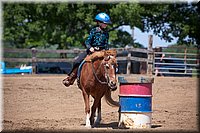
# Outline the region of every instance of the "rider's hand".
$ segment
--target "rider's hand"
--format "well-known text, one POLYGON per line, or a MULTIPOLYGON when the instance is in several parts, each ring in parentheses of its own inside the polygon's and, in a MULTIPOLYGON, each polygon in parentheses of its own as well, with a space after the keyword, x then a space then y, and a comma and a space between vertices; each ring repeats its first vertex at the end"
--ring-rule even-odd
POLYGON ((94 52, 94 48, 92 46, 89 50, 91 50, 89 51, 93 53, 94 52))

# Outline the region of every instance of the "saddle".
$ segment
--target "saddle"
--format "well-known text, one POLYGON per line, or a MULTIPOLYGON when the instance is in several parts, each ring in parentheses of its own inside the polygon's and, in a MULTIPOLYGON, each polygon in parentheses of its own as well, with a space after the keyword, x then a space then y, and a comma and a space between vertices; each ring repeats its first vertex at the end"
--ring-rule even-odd
POLYGON ((112 56, 116 57, 117 53, 117 51, 115 50, 104 50, 100 51, 95 51, 95 52, 91 54, 86 56, 85 58, 81 63, 78 68, 77 78, 77 82, 80 89, 80 76, 83 64, 86 62, 92 62, 96 60, 96 59, 103 58, 107 56, 112 56))

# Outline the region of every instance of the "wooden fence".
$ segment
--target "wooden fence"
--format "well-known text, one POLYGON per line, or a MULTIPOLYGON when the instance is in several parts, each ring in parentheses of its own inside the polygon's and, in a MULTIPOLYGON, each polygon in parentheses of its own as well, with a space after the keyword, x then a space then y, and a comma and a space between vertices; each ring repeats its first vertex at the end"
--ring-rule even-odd
MULTIPOLYGON (((24 53, 28 53, 32 56, 30 57, 25 58, 9 57, 10 58, 3 57, 3 61, 8 62, 30 62, 32 65, 33 70, 33 74, 37 73, 36 72, 36 64, 39 62, 73 62, 75 57, 80 53, 86 50, 82 49, 64 50, 53 50, 35 49, 36 48, 28 49, 5 49, 7 48, 3 49, 3 52, 8 54, 9 53, 16 53, 20 54, 24 53), (58 57, 40 57, 37 55, 42 54, 40 53, 53 55, 57 54, 61 56, 58 57)), ((150 51, 146 49, 132 48, 118 48, 117 51, 117 59, 120 63, 120 61, 125 61, 127 62, 127 66, 126 70, 127 74, 130 74, 131 72, 131 63, 132 61, 149 63, 154 63, 144 56, 142 57, 141 55, 137 57, 138 56, 131 56, 138 53, 144 53, 142 54, 147 55, 151 52, 150 51)), ((148 72, 151 73, 153 72, 148 72)))
MULTIPOLYGON (((151 75, 156 73, 156 70, 160 70, 157 72, 162 75, 167 75, 171 74, 180 75, 198 75, 199 73, 199 54, 197 53, 187 53, 187 49, 186 51, 182 53, 172 52, 165 52, 167 51, 157 52, 153 51, 150 49, 128 48, 118 48, 117 51, 117 59, 119 63, 119 67, 120 66, 120 62, 124 62, 126 65, 125 69, 126 73, 126 74, 130 74, 133 67, 133 65, 132 61, 139 62, 140 66, 139 74, 143 70, 143 74, 147 74, 151 75), (164 62, 160 62, 161 57, 158 55, 163 55, 161 54, 165 54, 165 57, 163 58, 164 62), (172 61, 176 60, 180 62, 180 64, 176 62, 170 62, 170 60, 172 61), (179 71, 185 71, 183 72, 177 72, 179 71)), ((39 62, 72 62, 74 61, 74 57, 76 57, 79 53, 84 51, 83 49, 65 50, 50 50, 36 49, 32 48, 34 49, 3 49, 3 52, 8 54, 9 53, 16 53, 20 54, 25 53, 29 53, 31 56, 27 58, 21 58, 11 57, 7 58, 3 57, 3 61, 8 62, 30 62, 32 65, 33 70, 33 74, 36 73, 36 64, 39 62), (44 54, 44 53, 52 55, 58 54, 59 56, 50 58, 48 57, 42 57, 38 56, 42 53, 44 54), (65 55, 66 56, 61 56, 59 55, 65 55)))
MULTIPOLYGON (((152 35, 149 35, 149 42, 148 47, 147 49, 135 48, 117 48, 117 58, 119 67, 123 68, 125 72, 126 70, 126 74, 130 74, 131 73, 133 68, 138 68, 139 66, 139 72, 136 74, 147 74, 149 75, 156 74, 167 75, 173 74, 178 75, 198 75, 199 73, 199 58, 200 60, 199 53, 199 49, 196 49, 197 53, 190 53, 189 49, 187 48, 183 48, 179 47, 177 48, 179 52, 171 52, 165 51, 161 46, 158 51, 157 48, 153 49, 152 46, 153 42, 152 35), (160 62, 161 57, 160 55, 165 54, 164 60, 179 61, 179 63, 175 62, 160 62), (140 64, 136 66, 135 67, 133 62, 136 62, 140 64), (180 49, 184 49, 184 52, 180 52, 180 49)), ((31 63, 33 70, 33 74, 37 73, 36 72, 36 67, 37 63, 42 62, 73 62, 75 57, 81 52, 85 51, 84 49, 58 50, 36 49, 35 48, 29 49, 9 49, 3 48, 3 52, 7 54, 12 53, 10 54, 19 53, 17 54, 30 53, 29 57, 24 58, 26 57, 23 56, 19 58, 15 58, 19 56, 6 58, 7 56, 3 56, 3 61, 8 62, 27 62, 31 63), (42 56, 44 54, 48 54, 49 56, 48 57, 42 56)), ((175 46, 170 48, 175 49, 175 46)))

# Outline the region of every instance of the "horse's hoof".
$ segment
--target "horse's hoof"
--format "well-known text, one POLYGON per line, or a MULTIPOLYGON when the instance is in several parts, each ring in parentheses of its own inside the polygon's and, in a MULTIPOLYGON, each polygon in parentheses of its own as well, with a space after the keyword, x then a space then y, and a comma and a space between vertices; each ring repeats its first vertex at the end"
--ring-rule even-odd
POLYGON ((95 122, 91 127, 93 128, 98 126, 100 123, 101 122, 95 122))
POLYGON ((99 125, 100 123, 100 121, 98 121, 93 124, 95 125, 99 125))
POLYGON ((85 125, 85 128, 91 128, 93 126, 89 125, 85 125))

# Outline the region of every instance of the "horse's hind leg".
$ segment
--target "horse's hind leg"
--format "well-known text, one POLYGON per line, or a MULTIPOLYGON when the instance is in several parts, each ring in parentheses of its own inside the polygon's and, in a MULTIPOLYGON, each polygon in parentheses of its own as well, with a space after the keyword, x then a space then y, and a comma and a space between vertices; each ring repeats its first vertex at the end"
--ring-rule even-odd
POLYGON ((85 127, 89 127, 90 128, 91 127, 90 120, 90 110, 89 99, 89 95, 83 90, 82 92, 85 104, 85 108, 86 118, 86 123, 85 127))

